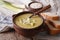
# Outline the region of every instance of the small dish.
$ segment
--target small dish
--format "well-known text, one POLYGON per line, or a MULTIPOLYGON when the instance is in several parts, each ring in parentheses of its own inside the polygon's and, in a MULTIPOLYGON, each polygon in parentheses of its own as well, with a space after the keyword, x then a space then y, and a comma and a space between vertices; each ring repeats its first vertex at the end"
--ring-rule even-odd
POLYGON ((33 11, 34 12, 38 10, 43 8, 43 4, 41 2, 37 2, 36 1, 29 3, 27 7, 26 5, 26 9, 30 10, 28 11, 33 11))

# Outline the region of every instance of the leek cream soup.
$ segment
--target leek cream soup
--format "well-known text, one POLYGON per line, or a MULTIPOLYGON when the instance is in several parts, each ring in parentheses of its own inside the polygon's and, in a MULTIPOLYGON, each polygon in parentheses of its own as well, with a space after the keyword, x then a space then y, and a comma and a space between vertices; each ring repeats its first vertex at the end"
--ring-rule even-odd
POLYGON ((28 13, 27 14, 23 14, 19 16, 16 17, 14 21, 16 24, 17 25, 22 28, 26 29, 30 29, 38 27, 41 25, 42 25, 43 21, 44 20, 37 15, 30 18, 29 17, 34 14, 28 13))

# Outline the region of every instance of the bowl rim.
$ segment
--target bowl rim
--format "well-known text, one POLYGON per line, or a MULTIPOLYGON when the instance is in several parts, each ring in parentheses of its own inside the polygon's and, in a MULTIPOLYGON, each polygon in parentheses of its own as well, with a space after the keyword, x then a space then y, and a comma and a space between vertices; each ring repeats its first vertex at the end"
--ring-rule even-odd
MULTIPOLYGON (((26 29, 28 28, 23 28, 18 26, 14 21, 15 18, 20 15, 30 13, 34 13, 29 11, 23 11, 25 12, 21 12, 15 15, 13 15, 13 19, 12 20, 14 25, 19 27, 16 28, 26 29)), ((39 27, 44 23, 43 19, 44 18, 40 17, 42 20, 42 21, 41 25, 38 25, 40 26, 33 28, 29 28, 31 29, 35 29, 39 27)))

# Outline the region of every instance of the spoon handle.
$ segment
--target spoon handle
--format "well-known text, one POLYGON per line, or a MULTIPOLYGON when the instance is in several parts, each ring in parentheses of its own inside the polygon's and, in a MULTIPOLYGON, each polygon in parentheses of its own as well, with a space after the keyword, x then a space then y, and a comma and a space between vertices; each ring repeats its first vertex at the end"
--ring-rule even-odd
POLYGON ((44 11, 45 11, 51 7, 51 5, 48 5, 44 7, 40 10, 34 13, 37 14, 38 14, 44 11))
POLYGON ((48 5, 44 7, 36 12, 32 13, 34 14, 29 17, 30 18, 35 15, 40 15, 38 14, 44 11, 45 11, 51 7, 51 5, 48 5))

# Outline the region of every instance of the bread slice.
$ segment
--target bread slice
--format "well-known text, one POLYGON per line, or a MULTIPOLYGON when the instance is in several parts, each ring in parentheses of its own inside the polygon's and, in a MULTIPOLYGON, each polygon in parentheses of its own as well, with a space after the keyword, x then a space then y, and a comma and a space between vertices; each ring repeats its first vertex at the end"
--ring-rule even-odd
POLYGON ((49 19, 55 20, 59 20, 59 16, 53 13, 45 12, 47 13, 41 13, 41 15, 42 15, 44 19, 51 20, 49 19))
POLYGON ((47 21, 44 22, 47 24, 49 34, 54 35, 58 34, 60 31, 60 29, 58 29, 54 27, 47 21))
POLYGON ((55 28, 60 29, 60 20, 56 21, 52 20, 50 20, 53 24, 55 27, 55 28))

